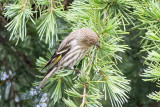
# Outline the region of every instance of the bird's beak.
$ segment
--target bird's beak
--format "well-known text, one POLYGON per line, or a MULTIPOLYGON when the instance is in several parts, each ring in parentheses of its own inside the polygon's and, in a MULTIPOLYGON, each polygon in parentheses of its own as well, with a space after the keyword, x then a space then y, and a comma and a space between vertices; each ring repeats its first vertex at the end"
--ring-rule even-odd
POLYGON ((100 47, 99 42, 97 45, 96 43, 97 48, 100 49, 100 47))

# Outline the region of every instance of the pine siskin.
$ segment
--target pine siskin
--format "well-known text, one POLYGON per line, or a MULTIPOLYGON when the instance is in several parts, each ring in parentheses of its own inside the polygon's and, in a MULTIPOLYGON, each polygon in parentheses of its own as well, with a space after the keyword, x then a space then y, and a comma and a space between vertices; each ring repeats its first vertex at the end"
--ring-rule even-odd
POLYGON ((51 65, 51 67, 49 68, 47 73, 45 77, 42 81, 39 87, 42 88, 44 85, 47 79, 55 74, 55 72, 59 70, 62 67, 68 67, 72 69, 74 69, 74 67, 73 67, 77 62, 78 61, 85 56, 87 52, 91 49, 92 46, 97 45, 95 46, 99 47, 98 42, 99 44, 99 38, 97 34, 92 30, 88 28, 82 28, 78 30, 76 30, 73 32, 63 40, 58 49, 53 55, 46 65, 42 68, 42 70, 48 66, 49 65, 51 65))

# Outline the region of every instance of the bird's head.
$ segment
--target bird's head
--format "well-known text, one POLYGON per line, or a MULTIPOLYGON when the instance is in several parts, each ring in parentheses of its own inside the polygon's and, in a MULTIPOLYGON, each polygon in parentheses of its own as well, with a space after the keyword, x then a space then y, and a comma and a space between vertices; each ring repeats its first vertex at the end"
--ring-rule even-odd
POLYGON ((99 36, 92 30, 88 28, 82 28, 77 31, 80 32, 76 35, 77 37, 76 36, 77 39, 83 46, 90 47, 95 45, 96 46, 99 48, 99 36))

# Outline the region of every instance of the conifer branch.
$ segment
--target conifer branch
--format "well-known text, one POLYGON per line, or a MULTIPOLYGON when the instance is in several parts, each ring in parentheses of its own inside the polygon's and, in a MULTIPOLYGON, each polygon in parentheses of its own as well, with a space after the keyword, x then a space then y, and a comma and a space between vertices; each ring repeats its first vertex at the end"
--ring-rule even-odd
POLYGON ((52 0, 50 1, 51 9, 51 13, 52 13, 54 8, 53 7, 53 1, 52 0))
POLYGON ((27 0, 25 0, 25 4, 24 2, 22 10, 24 12, 25 9, 27 4, 27 0))
MULTIPOLYGON (((104 88, 105 95, 105 99, 106 101, 106 96, 109 96, 112 106, 113 107, 122 106, 123 103, 128 101, 127 100, 128 96, 126 94, 130 89, 129 85, 129 81, 125 79, 126 78, 117 74, 120 73, 121 75, 121 71, 114 68, 113 66, 117 65, 112 60, 113 57, 116 60, 120 60, 120 62, 122 58, 115 53, 118 52, 124 52, 127 47, 127 46, 122 45, 118 45, 118 42, 122 40, 121 37, 117 37, 118 33, 122 34, 126 34, 126 32, 124 32, 120 29, 116 27, 120 25, 119 15, 116 15, 113 19, 111 14, 108 15, 107 20, 103 20, 107 18, 102 16, 107 12, 102 8, 96 8, 98 7, 102 7, 107 5, 100 5, 93 1, 87 2, 88 1, 83 2, 85 1, 78 2, 80 1, 75 1, 70 8, 66 14, 60 14, 68 21, 72 23, 73 29, 79 29, 77 28, 87 27, 92 29, 100 35, 102 34, 100 41, 102 45, 101 50, 96 53, 96 48, 93 48, 92 52, 90 52, 88 56, 90 58, 86 58, 82 61, 81 65, 82 69, 81 70, 86 74, 91 76, 82 75, 78 75, 78 77, 75 82, 74 80, 74 85, 73 85, 75 89, 79 88, 83 88, 83 96, 71 87, 67 87, 66 93, 73 98, 78 97, 82 98, 82 102, 81 102, 77 104, 81 106, 79 107, 90 106, 98 106, 102 104, 97 100, 102 99, 100 91, 97 92, 97 87, 91 86, 89 85, 91 81, 96 81, 96 74, 94 73, 90 73, 91 70, 92 71, 97 71, 97 69, 102 69, 102 71, 99 71, 102 78, 100 78, 105 80, 105 83, 102 83, 102 88, 104 88), (88 83, 89 87, 87 91, 87 97, 86 94, 86 82, 88 83), (93 61, 96 67, 92 67, 93 61), (95 77, 90 81, 86 81, 91 79, 90 77, 95 77), (101 29, 99 28, 103 28, 103 30, 101 29), (120 84, 116 84, 119 83, 120 81, 120 84)), ((64 101, 66 105, 72 105, 73 100, 66 100, 64 101)), ((45 92, 52 94, 56 90, 50 91, 49 92, 49 87, 47 91, 45 89, 45 92)), ((40 29, 40 36, 43 32, 43 30, 41 34, 41 29, 40 29)), ((38 66, 41 67, 41 65, 39 62, 38 66)), ((47 86, 52 86, 51 83, 47 86)), ((55 90, 56 87, 51 87, 55 90)), ((57 8, 55 6, 55 13, 57 8)), ((55 98, 50 98, 54 100, 55 102, 55 98)), ((101 3, 105 4, 106 2, 101 3)), ((39 28, 42 28, 40 25, 39 28)), ((43 25, 45 24, 40 24, 43 25)), ((57 101, 60 99, 56 100, 57 101)), ((68 106, 71 107, 73 106, 68 106)))
MULTIPOLYGON (((72 70, 62 70, 50 79, 43 90, 43 92, 48 94, 48 106, 63 104, 61 99, 63 98, 66 105, 70 107, 76 107, 76 105, 80 105, 80 107, 88 106, 91 107, 98 107, 103 105, 98 101, 104 96, 105 100, 109 97, 112 107, 121 107, 126 102, 128 98, 127 94, 130 90, 129 82, 123 75, 117 66, 117 61, 121 61, 123 57, 119 56, 119 52, 124 52, 129 48, 125 45, 120 45, 123 39, 121 35, 129 32, 125 32, 130 24, 137 26, 132 29, 138 28, 143 26, 145 30, 143 35, 143 30, 141 33, 143 37, 142 51, 148 52, 148 55, 145 59, 147 60, 143 63, 149 68, 144 69, 144 73, 140 76, 145 77, 143 81, 156 81, 159 88, 160 84, 158 80, 160 79, 159 67, 160 57, 160 50, 159 46, 160 36, 159 26, 160 18, 160 6, 158 0, 153 0, 147 1, 143 0, 142 3, 134 0, 126 0, 128 1, 118 0, 114 1, 108 0, 107 1, 103 0, 98 1, 94 0, 47 0, 34 0, 34 2, 30 2, 29 0, 17 0, 14 4, 8 5, 11 1, 16 1, 14 0, 8 0, 10 1, 4 4, 7 4, 4 12, 4 16, 12 21, 7 23, 3 17, 3 15, 0 16, 0 23, 2 20, 2 25, 6 25, 7 29, 11 32, 10 36, 10 40, 20 39, 28 42, 29 44, 33 39, 29 40, 30 36, 25 39, 27 35, 27 31, 31 31, 33 29, 27 29, 28 25, 32 26, 29 21, 33 22, 35 24, 34 20, 39 19, 36 23, 37 23, 38 27, 37 27, 40 40, 46 40, 46 43, 51 47, 58 45, 57 41, 59 35, 66 35, 68 27, 69 26, 64 26, 64 23, 70 24, 72 30, 77 29, 84 27, 90 28, 102 36, 100 38, 100 42, 102 45, 102 49, 96 52, 96 48, 93 49, 86 58, 84 58, 81 62, 77 63, 76 68, 82 68, 79 70, 74 69, 74 70, 80 72, 81 69, 85 75, 80 74, 75 76, 72 70), (65 90, 70 97, 66 101, 64 94, 65 90), (38 13, 43 11, 41 16, 34 17, 36 12, 38 13), (63 18, 66 21, 63 23, 59 17, 63 18), (81 98, 81 101, 76 102, 76 98, 81 98), (93 71, 98 71, 100 75, 98 75, 93 71), (39 4, 39 10, 35 5, 39 4), (134 20, 137 14, 138 20, 134 20), (67 10, 67 8, 72 2, 72 4, 67 10), (142 25, 137 25, 138 23, 142 23, 142 25), (82 89, 84 92, 79 93, 82 89), (64 27, 58 26, 56 25, 61 25, 64 27), (63 31, 65 28, 65 34, 63 31), (136 21, 136 25, 134 24, 136 21)), ((17 88, 15 79, 17 75, 13 78, 13 77, 10 73, 9 59, 11 52, 19 56, 18 61, 20 60, 25 67, 32 68, 33 65, 30 59, 29 60, 27 55, 32 56, 31 52, 27 53, 21 52, 18 48, 14 49, 9 49, 4 48, 7 53, 4 60, 4 67, 9 77, 6 79, 0 82, 1 87, 6 82, 10 82, 11 86, 10 94, 12 93, 10 100, 14 100, 16 97, 17 88)), ((155 100, 160 101, 160 92, 154 92, 150 94, 149 93, 148 97, 155 100)), ((40 69, 47 62, 44 58, 40 57, 37 61, 37 65, 40 69)), ((3 35, 0 38, 0 43, 3 47, 7 47, 11 44, 3 40, 8 37, 3 35)), ((11 71, 18 70, 17 66, 14 67, 14 64, 12 64, 13 68, 11 68, 11 71)), ((1 6, 4 3, 0 3, 0 13, 4 9, 1 6)), ((37 52, 39 51, 35 50, 40 48, 33 48, 33 51, 37 52)), ((39 41, 35 42, 36 39, 34 37, 34 42, 40 44, 39 41)), ((23 49, 28 46, 24 43, 23 49)), ((3 59, 0 59, 0 63, 3 63, 3 59)), ((10 62, 15 62, 12 58, 10 62)), ((28 94, 24 97, 27 98, 28 94)), ((24 77, 30 77, 29 75, 24 77)), ((24 75, 28 75, 28 73, 24 75)))
POLYGON ((99 72, 105 81, 107 78, 106 76, 100 69, 99 72))
POLYGON ((87 97, 86 92, 86 88, 87 84, 85 83, 84 82, 83 89, 83 98, 82 103, 80 107, 84 107, 84 106, 86 102, 86 95, 87 97))

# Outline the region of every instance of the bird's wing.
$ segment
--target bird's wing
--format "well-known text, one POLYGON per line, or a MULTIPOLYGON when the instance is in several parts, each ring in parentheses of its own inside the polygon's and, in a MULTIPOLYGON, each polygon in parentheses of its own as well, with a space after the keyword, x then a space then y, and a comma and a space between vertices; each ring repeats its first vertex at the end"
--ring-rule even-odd
POLYGON ((57 51, 53 54, 51 58, 48 62, 41 70, 41 71, 47 67, 47 66, 52 65, 48 70, 46 74, 46 75, 54 68, 54 64, 55 66, 61 59, 61 57, 62 59, 64 55, 70 50, 71 46, 70 42, 74 39, 74 37, 72 34, 71 36, 72 32, 71 34, 64 39, 60 45, 57 51))
POLYGON ((73 32, 65 38, 60 45, 57 51, 60 52, 64 49, 65 49, 66 46, 71 45, 70 42, 74 39, 76 35, 75 32, 73 32))

